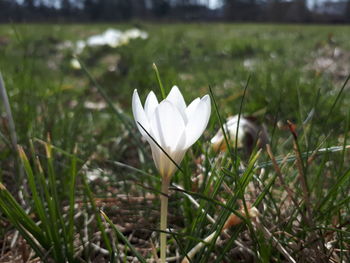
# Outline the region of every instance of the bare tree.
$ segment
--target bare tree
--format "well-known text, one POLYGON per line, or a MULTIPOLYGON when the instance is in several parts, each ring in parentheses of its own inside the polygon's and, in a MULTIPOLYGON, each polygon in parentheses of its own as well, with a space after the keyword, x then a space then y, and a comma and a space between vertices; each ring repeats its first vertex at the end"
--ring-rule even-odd
POLYGON ((345 19, 349 24, 350 20, 350 0, 347 1, 347 2, 345 14, 345 19))

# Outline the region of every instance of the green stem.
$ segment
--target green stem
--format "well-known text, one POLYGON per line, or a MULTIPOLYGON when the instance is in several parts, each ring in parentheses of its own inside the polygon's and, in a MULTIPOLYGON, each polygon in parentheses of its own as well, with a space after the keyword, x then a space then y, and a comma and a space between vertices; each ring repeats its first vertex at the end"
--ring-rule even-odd
POLYGON ((160 255, 161 263, 165 263, 166 261, 166 249, 167 247, 166 242, 167 234, 163 231, 166 231, 167 227, 167 223, 168 205, 168 196, 170 179, 164 178, 163 178, 162 182, 161 193, 162 193, 160 197, 161 201, 161 205, 160 226, 160 230, 162 231, 160 234, 160 255))
POLYGON ((158 69, 155 63, 153 63, 152 67, 155 72, 156 77, 158 82, 159 88, 160 88, 163 99, 167 98, 166 97, 165 93, 160 77, 158 69))

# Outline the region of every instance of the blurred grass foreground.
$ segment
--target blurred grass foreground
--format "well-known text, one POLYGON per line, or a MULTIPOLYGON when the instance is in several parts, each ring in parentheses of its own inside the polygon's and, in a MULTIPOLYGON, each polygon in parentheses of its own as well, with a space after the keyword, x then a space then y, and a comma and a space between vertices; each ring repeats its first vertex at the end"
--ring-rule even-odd
POLYGON ((1 116, 0 132, 0 262, 157 262, 159 255, 159 216, 161 179, 153 163, 150 147, 137 130, 131 111, 132 90, 137 89, 143 103, 147 94, 152 90, 161 98, 161 94, 152 64, 156 62, 166 95, 174 84, 179 87, 187 103, 211 93, 212 112, 209 123, 202 137, 190 148, 170 184, 168 222, 167 262, 350 262, 350 162, 349 149, 350 102, 348 81, 350 70, 350 28, 346 26, 227 24, 133 24, 60 25, 26 24, 0 25, 1 116))

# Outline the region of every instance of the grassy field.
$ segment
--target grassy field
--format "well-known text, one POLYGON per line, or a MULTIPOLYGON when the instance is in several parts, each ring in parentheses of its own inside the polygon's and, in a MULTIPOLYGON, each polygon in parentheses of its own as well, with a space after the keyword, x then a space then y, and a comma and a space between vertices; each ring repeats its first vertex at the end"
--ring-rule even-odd
POLYGON ((169 225, 168 252, 169 262, 237 262, 350 262, 350 157, 347 150, 350 120, 350 105, 349 86, 345 85, 350 69, 350 26, 226 24, 134 24, 55 25, 0 25, 0 69, 8 95, 15 127, 13 132, 5 108, 1 106, 0 141, 0 262, 20 262, 30 259, 34 262, 152 262, 159 247, 159 203, 160 178, 153 162, 149 146, 137 131, 131 112, 131 98, 134 89, 138 89, 142 102, 151 89, 161 98, 152 63, 157 65, 167 94, 174 84, 180 88, 187 103, 212 91, 212 112, 209 124, 202 137, 187 153, 179 171, 173 177, 169 200, 169 225), (240 113, 267 128, 270 150, 254 148, 245 141, 238 147, 234 141, 227 151, 217 152, 212 149, 210 140, 220 128, 219 115, 222 120, 240 113), (148 33, 148 39, 134 39, 116 48, 105 46, 85 48, 78 56, 83 68, 72 68, 73 50, 62 46, 65 41, 73 43, 112 28, 125 30, 136 27, 148 33), (257 208, 258 214, 246 216, 251 205, 257 208), (242 221, 227 228, 228 218, 242 221), (194 255, 187 255, 196 245, 198 249, 194 255), (216 233, 214 239, 204 241, 211 233, 216 233), (108 216, 106 223, 100 209, 108 216))

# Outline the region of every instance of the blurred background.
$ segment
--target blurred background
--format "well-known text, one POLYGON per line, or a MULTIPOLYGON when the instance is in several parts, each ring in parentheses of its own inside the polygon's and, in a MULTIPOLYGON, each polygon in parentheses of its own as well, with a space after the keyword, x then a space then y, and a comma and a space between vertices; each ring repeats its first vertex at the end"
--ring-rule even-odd
POLYGON ((288 1, 284 0, 0 0, 0 22, 6 22, 10 21, 17 22, 37 22, 41 21, 60 22, 85 22, 108 21, 148 20, 159 20, 169 22, 174 21, 238 21, 261 22, 332 23, 346 23, 350 22, 350 0, 292 0, 288 1))
MULTIPOLYGON (((215 248, 203 249, 192 262, 229 262, 287 262, 271 238, 272 234, 296 260, 291 262, 350 262, 350 156, 348 151, 350 134, 350 30, 350 0, 330 1, 310 0, 0 0, 0 71, 11 109, 14 125, 0 99, 0 181, 21 203, 13 210, 13 202, 5 208, 0 183, 0 262, 26 262, 33 249, 21 239, 13 226, 23 226, 23 215, 40 227, 38 231, 41 244, 45 249, 42 258, 58 262, 110 262, 111 246, 102 227, 100 216, 94 206, 104 210, 121 232, 146 259, 152 259, 157 242, 160 179, 154 165, 149 145, 139 137, 131 110, 131 98, 134 89, 138 89, 142 103, 151 89, 161 98, 161 94, 152 64, 156 64, 166 93, 176 84, 181 90, 187 103, 208 93, 210 85, 219 111, 212 110, 212 116, 204 134, 188 153, 182 163, 184 172, 175 175, 172 182, 182 186, 187 191, 204 194, 205 198, 194 196, 204 211, 219 220, 212 225, 200 208, 196 209, 182 192, 173 191, 169 200, 169 224, 177 235, 169 247, 170 255, 183 255, 216 228, 221 229, 230 211, 217 207, 218 201, 239 209, 243 183, 238 183, 237 160, 243 165, 248 164, 251 148, 255 145, 256 135, 245 135, 243 143, 238 143, 233 166, 231 154, 217 153, 210 141, 221 128, 217 112, 225 120, 240 114, 266 133, 273 153, 280 163, 287 189, 292 189, 297 204, 303 204, 302 209, 296 209, 270 161, 271 157, 264 150, 258 161, 261 169, 243 174, 244 183, 253 182, 245 199, 261 208, 261 225, 272 233, 267 236, 244 225, 232 229, 215 248), (50 187, 50 193, 58 192, 55 201, 59 207, 45 224, 46 205, 52 198, 41 190, 50 187), (304 176, 309 182, 312 223, 304 221, 307 196, 299 181, 304 176), (32 191, 23 193, 31 174, 29 168, 33 170, 40 198, 33 204, 32 191), (305 172, 293 160, 297 150, 304 158, 305 172), (18 156, 17 144, 23 147, 22 162, 27 163, 25 174, 18 156), (296 130, 299 144, 297 149, 289 128, 296 130), (243 250, 232 243, 236 239, 242 244, 243 250), (68 239, 70 249, 61 249, 68 239), (316 239, 325 244, 314 246, 316 239), (47 187, 45 178, 53 178, 47 187), (55 220, 56 212, 63 220, 55 220), (11 221, 7 212, 14 213, 11 221), (288 126, 287 119, 296 125, 288 126), (25 162, 24 153, 28 156, 29 162, 25 162), (52 233, 59 237, 51 240, 52 233), (69 227, 66 233, 66 217, 69 227)), ((129 249, 122 247, 118 237, 118 253, 126 251, 118 262, 136 262, 129 249)))

